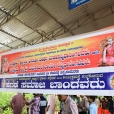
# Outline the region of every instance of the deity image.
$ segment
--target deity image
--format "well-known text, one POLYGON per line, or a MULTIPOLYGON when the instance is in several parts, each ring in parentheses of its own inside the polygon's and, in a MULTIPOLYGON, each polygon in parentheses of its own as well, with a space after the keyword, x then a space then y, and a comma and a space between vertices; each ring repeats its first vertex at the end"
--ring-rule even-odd
POLYGON ((4 73, 8 73, 9 71, 9 65, 8 60, 5 56, 2 61, 2 67, 1 65, 2 69, 2 75, 4 73))
POLYGON ((1 87, 4 88, 5 88, 6 84, 6 80, 4 78, 1 83, 1 87))
POLYGON ((110 37, 105 38, 107 39, 102 40, 100 46, 101 54, 101 58, 98 63, 98 66, 114 66, 114 38, 110 36, 110 37))
POLYGON ((114 76, 112 76, 110 86, 111 84, 111 86, 114 90, 114 76))

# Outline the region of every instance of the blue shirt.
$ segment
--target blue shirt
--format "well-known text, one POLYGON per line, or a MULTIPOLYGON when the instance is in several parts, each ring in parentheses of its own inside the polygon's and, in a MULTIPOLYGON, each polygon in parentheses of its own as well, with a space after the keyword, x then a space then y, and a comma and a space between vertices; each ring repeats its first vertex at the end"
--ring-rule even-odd
POLYGON ((89 114, 97 114, 97 109, 98 111, 96 104, 93 102, 92 102, 89 107, 89 114))

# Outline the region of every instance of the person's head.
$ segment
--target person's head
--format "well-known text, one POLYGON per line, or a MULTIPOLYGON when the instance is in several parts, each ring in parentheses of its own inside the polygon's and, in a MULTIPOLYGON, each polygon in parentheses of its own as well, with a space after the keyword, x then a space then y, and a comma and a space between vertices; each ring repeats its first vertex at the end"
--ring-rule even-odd
POLYGON ((90 103, 95 101, 95 96, 89 96, 87 97, 88 99, 89 104, 90 103))
POLYGON ((25 97, 25 93, 23 93, 24 98, 25 97))
POLYGON ((39 96, 39 94, 35 93, 33 93, 34 98, 35 97, 39 96))
POLYGON ((107 98, 106 100, 105 100, 107 104, 109 101, 107 98))
POLYGON ((95 96, 95 99, 99 98, 97 97, 99 96, 95 96))
POLYGON ((66 100, 68 96, 69 95, 58 95, 59 102, 60 101, 64 101, 62 102, 66 101, 66 100))
POLYGON ((110 97, 107 99, 112 100, 112 96, 108 96, 110 97))
POLYGON ((4 61, 5 62, 7 62, 7 58, 5 56, 4 61))
POLYGON ((84 98, 84 95, 80 95, 81 98, 84 98))
POLYGON ((78 98, 78 96, 77 95, 73 95, 74 98, 78 98))
POLYGON ((39 94, 39 96, 43 96, 43 94, 39 94))
POLYGON ((107 39, 107 43, 108 45, 112 45, 113 41, 112 37, 108 37, 107 39))
POLYGON ((70 97, 75 98, 76 95, 70 95, 70 97))
POLYGON ((22 93, 18 92, 17 93, 17 94, 21 94, 22 96, 22 93))
POLYGON ((108 96, 104 96, 105 99, 108 99, 110 97, 108 96))
POLYGON ((105 98, 101 98, 103 99, 100 101, 105 102, 105 98))

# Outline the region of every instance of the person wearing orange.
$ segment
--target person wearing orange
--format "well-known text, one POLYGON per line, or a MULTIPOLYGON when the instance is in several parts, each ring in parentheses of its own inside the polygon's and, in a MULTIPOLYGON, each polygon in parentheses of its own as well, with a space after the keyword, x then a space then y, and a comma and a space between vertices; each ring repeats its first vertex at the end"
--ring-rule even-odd
POLYGON ((105 44, 100 47, 103 48, 103 52, 101 53, 103 53, 101 59, 99 61, 98 66, 113 66, 114 64, 114 45, 113 38, 111 36, 109 37, 105 40, 105 44))
POLYGON ((112 114, 108 111, 110 110, 105 109, 103 110, 102 110, 101 114, 112 114))
POLYGON ((108 102, 106 102, 105 98, 102 98, 102 102, 101 100, 102 105, 101 106, 98 110, 98 114, 110 114, 109 110, 108 109, 108 102))
POLYGON ((111 114, 107 108, 106 109, 99 107, 98 110, 98 114, 111 114))
POLYGON ((2 62, 2 75, 4 73, 8 73, 9 71, 9 66, 8 59, 5 57, 2 62))
POLYGON ((102 109, 107 109, 108 107, 108 105, 104 97, 103 99, 102 97, 101 104, 102 109))
POLYGON ((98 114, 102 114, 102 110, 103 111, 101 107, 99 107, 98 110, 98 114))

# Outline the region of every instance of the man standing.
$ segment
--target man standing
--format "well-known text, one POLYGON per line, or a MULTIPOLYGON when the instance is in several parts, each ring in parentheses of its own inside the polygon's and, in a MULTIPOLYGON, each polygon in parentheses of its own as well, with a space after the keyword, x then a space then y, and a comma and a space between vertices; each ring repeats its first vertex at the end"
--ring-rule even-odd
POLYGON ((65 102, 60 101, 60 114, 62 114, 62 110, 64 103, 65 102))
POLYGON ((76 95, 74 96, 76 99, 76 103, 77 105, 80 104, 80 97, 76 95))
POLYGON ((79 96, 83 99, 82 100, 78 105, 79 114, 87 114, 89 106, 89 104, 88 100, 86 96, 81 96, 83 95, 79 96))
POLYGON ((94 101, 98 109, 100 106, 100 101, 98 97, 96 95, 95 97, 95 101, 94 101))
POLYGON ((40 110, 40 98, 39 94, 35 94, 34 92, 34 95, 33 93, 34 97, 30 102, 26 102, 26 105, 30 105, 29 112, 29 114, 39 114, 40 110))
POLYGON ((98 110, 97 106, 94 101, 95 101, 95 96, 88 96, 88 102, 90 103, 89 110, 89 114, 98 114, 98 110))
POLYGON ((113 103, 112 96, 109 96, 109 110, 111 114, 113 114, 113 103))
POLYGON ((54 114, 56 102, 56 98, 54 94, 51 94, 48 100, 47 109, 47 113, 45 114, 54 114))
POLYGON ((61 114, 78 114, 77 104, 76 106, 76 104, 70 96, 66 95, 58 95, 58 99, 63 102, 64 102, 63 106, 62 107, 61 114))
POLYGON ((45 114, 45 110, 47 106, 47 101, 45 97, 44 98, 43 94, 40 94, 40 114, 45 114))
POLYGON ((22 112, 22 110, 25 104, 23 103, 25 103, 23 97, 24 96, 20 93, 19 93, 14 96, 13 97, 10 103, 11 107, 13 111, 13 114, 21 114, 22 112))

